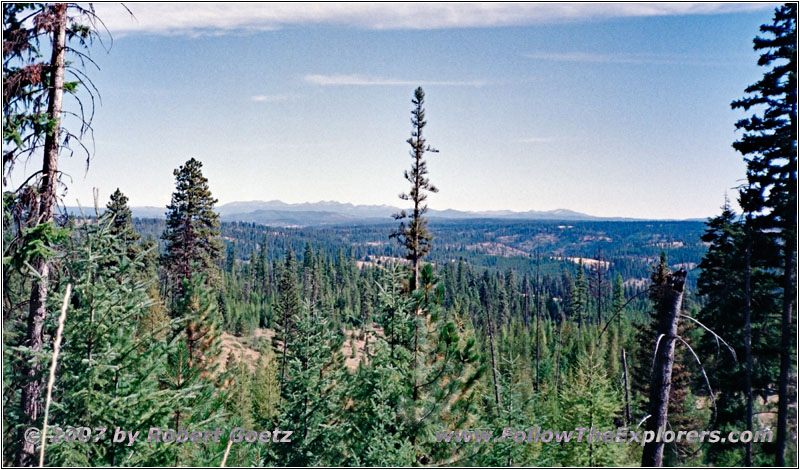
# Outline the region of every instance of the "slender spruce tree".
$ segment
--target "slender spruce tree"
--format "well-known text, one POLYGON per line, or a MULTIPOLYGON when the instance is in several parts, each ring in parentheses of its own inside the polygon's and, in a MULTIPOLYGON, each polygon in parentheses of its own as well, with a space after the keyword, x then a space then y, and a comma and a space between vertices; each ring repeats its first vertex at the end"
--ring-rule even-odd
POLYGON ((289 357, 288 351, 295 336, 294 325, 301 306, 297 283, 296 264, 293 252, 290 248, 286 256, 278 288, 279 292, 277 330, 274 340, 279 348, 281 356, 280 375, 281 391, 285 389, 285 383, 287 364, 289 357))
POLYGON ((410 214, 403 210, 393 216, 401 222, 397 230, 391 234, 391 238, 397 238, 406 251, 406 257, 411 263, 413 271, 413 282, 412 289, 416 288, 419 275, 419 266, 422 259, 430 250, 433 236, 427 229, 427 219, 423 218, 428 208, 426 201, 429 193, 435 193, 439 191, 427 178, 428 170, 424 157, 427 152, 435 153, 439 151, 429 146, 423 136, 423 129, 426 125, 424 104, 425 96, 424 90, 420 87, 414 91, 412 116, 411 121, 413 127, 411 135, 407 142, 411 148, 409 153, 413 159, 411 170, 404 172, 404 177, 412 185, 408 193, 401 193, 399 197, 404 201, 410 201, 414 204, 410 214))
POLYGON ((128 205, 128 198, 118 188, 111 194, 110 199, 106 206, 107 210, 114 218, 110 228, 111 233, 126 245, 132 244, 140 239, 141 237, 132 225, 132 213, 128 205))
POLYGON ((789 377, 796 337, 791 316, 795 301, 795 254, 797 235, 797 36, 796 28, 797 3, 788 3, 776 9, 772 24, 763 24, 760 31, 766 35, 754 38, 754 50, 762 52, 757 64, 768 68, 761 80, 745 89, 747 96, 732 103, 733 109, 754 110, 754 114, 736 123, 736 128, 745 132, 732 146, 743 155, 747 164, 747 186, 742 189, 740 200, 744 211, 752 215, 753 228, 770 234, 779 241, 780 255, 774 267, 782 271, 781 352, 778 386, 778 408, 776 466, 784 466, 788 424, 789 394, 789 377))

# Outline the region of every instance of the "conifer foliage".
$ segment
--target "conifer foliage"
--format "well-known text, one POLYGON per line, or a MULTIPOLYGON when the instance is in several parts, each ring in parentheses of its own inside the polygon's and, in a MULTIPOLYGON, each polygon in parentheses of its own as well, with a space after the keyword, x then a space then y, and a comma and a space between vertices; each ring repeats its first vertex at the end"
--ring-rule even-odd
POLYGON ((397 238, 406 251, 406 258, 410 261, 413 271, 415 286, 419 276, 419 267, 421 259, 429 252, 433 236, 427 228, 427 219, 423 218, 428 208, 426 201, 429 193, 435 193, 439 190, 428 180, 427 162, 423 159, 427 152, 435 153, 439 151, 429 146, 423 135, 423 130, 427 123, 424 109, 425 95, 421 86, 414 91, 412 116, 411 121, 413 129, 411 135, 407 142, 411 148, 409 152, 414 160, 410 171, 404 171, 404 178, 412 185, 408 193, 401 193, 399 197, 404 201, 412 201, 413 207, 410 214, 403 210, 394 216, 396 220, 401 220, 400 226, 391 236, 397 238))
POLYGON ((770 68, 759 81, 744 90, 749 95, 732 103, 732 107, 757 113, 736 123, 737 129, 745 131, 741 139, 733 144, 734 148, 744 155, 747 166, 747 185, 741 189, 740 198, 742 209, 752 217, 753 230, 768 231, 780 246, 780 255, 771 266, 781 271, 782 306, 781 311, 781 350, 778 386, 779 404, 778 408, 776 466, 785 465, 785 450, 788 432, 789 377, 796 336, 791 318, 796 298, 795 254, 797 233, 797 3, 787 3, 776 10, 772 24, 762 25, 761 32, 767 35, 754 38, 754 49, 761 52, 758 65, 770 68))
POLYGON ((182 293, 183 283, 190 278, 193 270, 205 274, 207 283, 214 286, 219 280, 219 264, 222 254, 222 246, 219 236, 220 231, 219 218, 213 209, 217 201, 211 194, 207 180, 202 173, 202 162, 192 158, 173 172, 176 179, 176 189, 167 208, 167 225, 162 237, 165 244, 165 251, 162 262, 167 269, 167 275, 171 294, 178 296, 182 293))

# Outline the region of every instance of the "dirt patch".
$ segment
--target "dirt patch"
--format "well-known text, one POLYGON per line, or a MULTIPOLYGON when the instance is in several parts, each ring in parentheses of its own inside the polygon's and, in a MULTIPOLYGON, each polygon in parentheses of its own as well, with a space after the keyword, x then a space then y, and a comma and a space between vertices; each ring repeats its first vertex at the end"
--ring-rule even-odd
POLYGON ((231 361, 245 363, 251 371, 254 371, 261 356, 260 352, 252 347, 260 343, 270 344, 272 339, 275 335, 274 331, 270 329, 256 329, 252 337, 240 337, 224 332, 220 335, 220 346, 221 350, 219 363, 224 365, 231 361))
POLYGON ((506 257, 519 256, 528 256, 529 253, 502 243, 492 242, 485 242, 469 245, 465 248, 469 250, 486 253, 490 255, 506 257))
POLYGON ((602 266, 603 269, 607 269, 611 266, 609 261, 587 258, 565 257, 556 257, 553 259, 566 260, 570 261, 576 264, 580 264, 582 262, 584 266, 588 268, 592 268, 598 266, 602 266))
POLYGON ((367 345, 367 337, 370 345, 374 344, 376 337, 384 338, 384 330, 378 325, 373 323, 367 330, 367 334, 365 337, 361 329, 344 329, 345 341, 342 347, 341 351, 345 359, 345 364, 348 369, 352 371, 357 369, 362 360, 368 361, 369 356, 364 357, 365 351, 365 345, 367 345), (353 350, 355 345, 355 355, 353 350))

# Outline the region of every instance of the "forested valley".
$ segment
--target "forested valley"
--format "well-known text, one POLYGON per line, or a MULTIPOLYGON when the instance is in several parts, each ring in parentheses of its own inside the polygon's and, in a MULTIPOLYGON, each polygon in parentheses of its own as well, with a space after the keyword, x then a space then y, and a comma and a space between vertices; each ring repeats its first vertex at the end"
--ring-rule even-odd
POLYGON ((192 157, 174 171, 175 188, 164 219, 133 218, 124 188, 100 195, 78 215, 61 211, 58 158, 67 130, 59 138, 61 97, 88 83, 64 82, 63 69, 76 66, 54 52, 51 62, 35 70, 14 60, 27 57, 33 33, 65 43, 86 39, 89 29, 67 23, 67 5, 4 5, 4 173, 36 148, 45 151, 44 167, 18 189, 3 193, 3 464, 12 466, 93 466, 797 466, 796 293, 796 4, 781 5, 755 41, 767 73, 732 105, 756 113, 736 124, 742 138, 733 144, 749 164, 737 193, 741 214, 725 199, 718 215, 706 221, 561 221, 439 220, 426 217, 427 196, 438 191, 425 163, 434 151, 426 141, 425 91, 417 87, 411 99, 410 166, 404 175, 408 190, 400 196, 407 209, 386 223, 308 227, 279 227, 220 221, 202 162, 192 157), (659 448, 631 443, 437 442, 436 431, 491 429, 499 437, 505 429, 644 429, 660 418, 673 430, 771 430, 775 437, 770 443, 668 443, 659 448), (25 439, 28 428, 46 426, 146 430, 152 428, 223 429, 221 442, 159 444, 139 439, 130 445, 110 440, 37 444, 25 439), (293 431, 291 443, 230 442, 227 432, 234 428, 293 431), (659 414, 657 368, 667 365, 666 400, 659 414), (663 323, 676 294, 675 335, 665 334, 663 323), (27 14, 42 15, 33 31, 23 19, 27 14))

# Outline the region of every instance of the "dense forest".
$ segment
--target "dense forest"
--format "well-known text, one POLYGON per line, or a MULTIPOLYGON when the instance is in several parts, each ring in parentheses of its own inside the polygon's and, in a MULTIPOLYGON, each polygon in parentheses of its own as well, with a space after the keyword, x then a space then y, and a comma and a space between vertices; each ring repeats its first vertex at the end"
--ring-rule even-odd
MULTIPOLYGON (((739 214, 726 199, 719 215, 706 221, 590 221, 428 220, 426 198, 437 190, 426 164, 434 150, 426 141, 425 92, 417 87, 411 99, 410 166, 404 175, 408 189, 394 223, 298 228, 220 221, 202 163, 193 158, 174 170, 175 188, 164 219, 133 219, 123 187, 77 217, 59 210, 64 182, 58 170, 59 155, 86 129, 68 130, 61 120, 63 99, 92 86, 77 57, 88 57, 94 30, 91 11, 72 4, 4 4, 4 174, 26 157, 44 152, 44 165, 20 187, 3 193, 3 465, 95 466, 797 466, 796 270, 797 63, 796 4, 781 5, 755 42, 765 74, 731 105, 755 114, 735 124, 741 138, 733 144, 747 162, 746 182, 738 189, 739 214), (748 430, 774 433, 772 442, 640 443, 439 442, 437 431, 527 429, 532 426, 550 430, 595 429, 748 430), (155 429, 222 430, 221 439, 197 443, 115 442, 114 432, 155 429), (232 441, 228 433, 233 429, 292 431, 291 443, 232 441), (109 430, 101 439, 81 442, 79 427, 109 430), (40 443, 28 438, 31 427, 49 430, 40 443), (38 42, 52 42, 52 57, 42 58, 38 42)), ((92 117, 73 111, 83 124, 92 117)))

